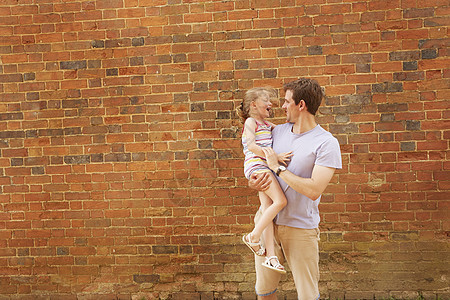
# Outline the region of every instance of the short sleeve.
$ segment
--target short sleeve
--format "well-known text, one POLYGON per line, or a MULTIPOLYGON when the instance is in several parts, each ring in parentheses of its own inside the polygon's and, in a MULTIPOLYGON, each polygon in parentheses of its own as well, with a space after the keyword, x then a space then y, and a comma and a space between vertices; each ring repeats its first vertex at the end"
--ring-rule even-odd
POLYGON ((339 169, 343 168, 342 167, 342 160, 341 155, 340 146, 336 138, 332 137, 323 142, 317 150, 316 159, 315 164, 322 166, 339 169))

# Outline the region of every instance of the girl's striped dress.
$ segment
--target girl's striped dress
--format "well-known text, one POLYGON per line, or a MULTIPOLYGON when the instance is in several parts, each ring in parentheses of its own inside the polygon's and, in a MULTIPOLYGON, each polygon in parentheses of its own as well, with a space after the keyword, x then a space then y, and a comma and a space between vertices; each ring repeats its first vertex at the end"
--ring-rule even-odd
MULTIPOLYGON (((246 178, 249 179, 251 174, 254 172, 262 173, 263 172, 271 172, 266 162, 266 158, 258 156, 249 150, 247 144, 247 140, 244 130, 242 137, 243 151, 245 155, 244 168, 244 173, 246 178)), ((272 147, 272 133, 270 124, 266 122, 262 124, 256 121, 257 127, 255 133, 255 142, 258 146, 263 147, 272 147)))

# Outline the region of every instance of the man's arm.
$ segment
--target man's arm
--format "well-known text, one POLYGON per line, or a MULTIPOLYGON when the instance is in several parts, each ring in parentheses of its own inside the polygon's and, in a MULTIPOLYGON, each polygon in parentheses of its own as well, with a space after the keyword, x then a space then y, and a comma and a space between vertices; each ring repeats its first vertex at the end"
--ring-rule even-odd
MULTIPOLYGON (((299 193, 313 200, 317 200, 324 191, 328 185, 336 169, 317 165, 315 165, 312 172, 311 178, 303 178, 298 176, 287 170, 280 173, 280 177, 293 189, 299 193)), ((263 148, 267 161, 269 168, 276 172, 279 166, 276 153, 271 149, 267 148, 263 148)))

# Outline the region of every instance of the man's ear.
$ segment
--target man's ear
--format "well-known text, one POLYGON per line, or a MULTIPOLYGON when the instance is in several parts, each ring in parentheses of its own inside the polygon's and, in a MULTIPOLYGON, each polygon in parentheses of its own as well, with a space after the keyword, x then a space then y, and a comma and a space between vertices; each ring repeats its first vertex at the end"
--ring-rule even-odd
POLYGON ((304 100, 300 100, 299 105, 299 111, 301 111, 305 109, 306 109, 306 104, 304 100))

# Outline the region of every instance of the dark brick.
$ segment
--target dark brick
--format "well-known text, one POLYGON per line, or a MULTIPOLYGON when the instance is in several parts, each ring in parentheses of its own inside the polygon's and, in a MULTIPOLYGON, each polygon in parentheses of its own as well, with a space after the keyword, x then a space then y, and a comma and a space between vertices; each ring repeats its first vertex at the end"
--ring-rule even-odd
POLYGON ((107 40, 105 43, 105 48, 113 48, 126 47, 131 46, 131 39, 127 38, 122 38, 124 39, 115 39, 107 40))
POLYGON ((231 71, 220 71, 219 74, 219 80, 230 80, 234 78, 234 73, 231 71))
POLYGON ((396 81, 417 81, 424 80, 424 72, 396 72, 398 73, 394 73, 393 79, 396 81))
POLYGON ((213 147, 212 141, 208 140, 201 140, 196 144, 198 144, 198 148, 201 149, 212 149, 213 147))
POLYGON ((406 123, 406 130, 417 131, 415 130, 420 130, 421 126, 421 125, 420 121, 414 120, 407 120, 406 123))
POLYGON ((176 63, 186 62, 187 60, 186 54, 182 53, 184 54, 177 54, 173 56, 173 62, 176 63))
POLYGON ((174 35, 173 38, 173 43, 187 43, 188 41, 188 39, 186 35, 182 34, 180 35, 174 35))
POLYGON ((223 129, 221 132, 221 137, 224 138, 236 138, 237 136, 237 132, 231 129, 223 129))
POLYGON ((35 175, 41 175, 45 173, 45 171, 44 167, 32 167, 32 174, 35 175))
POLYGON ((23 75, 24 81, 30 81, 35 80, 35 73, 26 73, 23 75))
POLYGON ((425 50, 421 50, 421 53, 422 59, 433 59, 438 57, 438 53, 437 49, 423 49, 425 50))
POLYGON ((190 64, 190 68, 192 72, 203 71, 204 71, 204 63, 202 62, 195 62, 190 64))
POLYGON ((137 38, 133 38, 132 41, 132 46, 143 46, 145 43, 145 41, 143 37, 139 37, 137 38))
POLYGON ((419 237, 420 235, 418 231, 407 231, 403 232, 391 232, 390 235, 390 239, 394 241, 404 241, 419 240, 419 237))
POLYGON ((39 92, 30 92, 26 94, 26 99, 29 100, 38 100, 40 99, 39 92))
POLYGON ((4 139, 13 138, 21 138, 25 137, 25 132, 23 131, 0 131, 0 138, 4 139))
POLYGON ((175 152, 175 159, 178 160, 184 160, 188 159, 188 153, 186 152, 175 152))
POLYGON ((344 134, 357 133, 358 131, 358 125, 353 123, 349 124, 330 124, 330 131, 337 134, 344 134))
POLYGON ((380 122, 393 122, 395 119, 395 115, 392 113, 389 113, 385 114, 381 114, 380 118, 380 122))
POLYGON ((17 249, 17 255, 20 256, 29 256, 30 254, 30 252, 28 248, 24 248, 20 249, 17 249))
POLYGON ((403 84, 400 82, 385 82, 383 83, 377 84, 373 84, 372 87, 372 92, 375 93, 387 93, 402 92, 403 90, 403 84))
POLYGON ((369 64, 356 64, 356 72, 359 73, 370 73, 371 71, 371 65, 369 64))
POLYGON ((133 281, 137 283, 158 283, 160 280, 160 275, 152 274, 150 275, 133 275, 133 281))
POLYGON ((308 54, 309 55, 322 55, 323 51, 321 46, 311 46, 307 48, 308 54))
POLYGON ((406 71, 410 71, 417 70, 418 66, 418 65, 417 61, 409 61, 407 62, 403 62, 403 70, 406 71))
POLYGON ((216 57, 217 55, 217 60, 231 60, 231 52, 217 52, 216 57))
POLYGON ((62 103, 62 108, 78 108, 87 107, 88 105, 88 100, 86 99, 78 99, 76 100, 63 100, 62 103))
POLYGON ((186 94, 174 94, 174 102, 187 102, 189 98, 190 97, 186 94))
POLYGON ((401 142, 400 145, 401 151, 415 151, 416 149, 416 143, 414 142, 401 142))
POLYGON ((226 40, 232 40, 241 39, 241 33, 239 32, 227 32, 226 35, 226 40))
POLYGON ((47 158, 45 157, 26 157, 24 161, 24 162, 26 166, 41 165, 46 165, 47 163, 47 158))
POLYGON ((146 157, 145 153, 132 153, 132 161, 145 161, 146 157))
POLYGON ((393 52, 389 53, 389 59, 392 61, 407 61, 416 60, 420 59, 420 52, 418 51, 400 51, 396 52, 393 52))
POLYGON ((267 69, 263 71, 263 77, 266 78, 276 78, 277 76, 277 69, 267 69))
POLYGON ((89 60, 88 63, 88 68, 91 69, 101 68, 101 60, 89 60))
POLYGON ((342 104, 345 105, 359 105, 357 106, 365 105, 371 103, 371 96, 369 95, 363 95, 365 94, 360 95, 354 94, 356 95, 346 95, 342 96, 342 104))
POLYGON ((194 91, 208 91, 208 83, 206 82, 197 82, 199 83, 194 83, 194 91))
POLYGON ((410 18, 419 18, 430 17, 434 16, 434 8, 430 8, 417 8, 405 9, 403 12, 403 17, 407 19, 410 18))
POLYGON ((27 130, 26 133, 26 137, 29 138, 34 138, 38 137, 38 130, 27 130))
POLYGON ((230 119, 230 112, 228 111, 219 111, 218 113, 217 111, 217 115, 216 119, 230 119))
POLYGON ((164 151, 166 152, 152 152, 148 153, 148 160, 151 161, 169 161, 173 159, 173 152, 169 151, 164 151))
POLYGON ((234 65, 235 69, 247 69, 249 68, 249 64, 247 60, 239 60, 235 61, 234 65))
POLYGON ((228 159, 233 158, 233 154, 231 150, 219 150, 218 153, 218 159, 228 159))
POLYGON ((187 37, 187 42, 191 43, 200 42, 211 41, 212 39, 212 34, 207 32, 203 32, 205 33, 197 33, 189 34, 187 37))
POLYGON ((191 112, 196 112, 203 111, 205 110, 204 103, 191 103, 191 112))
POLYGON ((157 57, 158 59, 158 63, 160 64, 171 63, 172 61, 172 57, 169 55, 161 55, 157 57))
POLYGON ((144 63, 144 58, 142 57, 134 57, 130 58, 130 66, 132 66, 143 65, 144 63))
POLYGON ((109 68, 111 69, 107 69, 106 72, 106 76, 117 76, 119 72, 118 69, 119 68, 109 68))
POLYGON ((212 159, 217 159, 217 155, 216 151, 208 150, 204 150, 202 151, 191 151, 189 155, 189 159, 198 159, 203 160, 203 159, 207 160, 209 159, 214 160, 212 159))
POLYGON ((103 162, 104 160, 104 154, 100 153, 96 154, 92 154, 90 160, 91 158, 91 162, 103 162))
POLYGON ((73 156, 64 156, 64 163, 69 164, 86 164, 90 163, 90 156, 88 155, 77 155, 73 156))
POLYGON ((180 248, 180 254, 192 254, 193 252, 193 247, 190 245, 181 245, 180 248))
POLYGON ((372 61, 372 57, 371 54, 352 54, 350 55, 346 55, 342 56, 342 62, 345 63, 369 63, 372 61))
POLYGON ((72 61, 60 62, 60 68, 63 69, 73 69, 71 70, 80 69, 86 69, 87 65, 87 63, 84 59, 83 61, 72 61))
POLYGON ((152 250, 153 254, 177 254, 178 252, 178 247, 176 246, 152 246, 152 250))
POLYGON ((404 111, 408 111, 408 105, 405 103, 395 103, 393 104, 379 104, 378 107, 378 112, 382 113, 383 112, 395 112, 404 111))
POLYGON ((73 127, 69 128, 64 128, 64 135, 80 135, 82 132, 80 127, 73 127))
POLYGON ((104 48, 105 46, 105 42, 102 40, 93 40, 91 43, 92 48, 104 48))
POLYGON ((22 166, 24 164, 23 159, 24 158, 11 158, 11 166, 22 166))
POLYGON ((69 255, 69 248, 67 247, 57 247, 56 252, 57 255, 69 255))
POLYGON ((333 114, 338 115, 358 114, 360 114, 362 109, 362 107, 358 105, 341 105, 343 106, 333 107, 333 114))
POLYGON ((130 162, 131 160, 131 154, 129 153, 111 153, 105 155, 105 162, 130 162))

